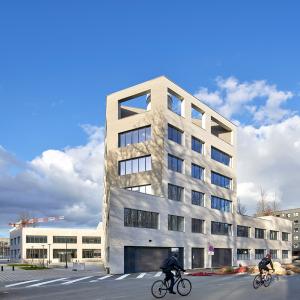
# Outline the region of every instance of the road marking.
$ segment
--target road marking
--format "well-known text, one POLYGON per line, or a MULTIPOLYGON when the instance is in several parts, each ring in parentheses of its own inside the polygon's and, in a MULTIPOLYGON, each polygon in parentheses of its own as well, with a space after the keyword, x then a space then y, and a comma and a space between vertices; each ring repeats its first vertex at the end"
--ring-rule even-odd
POLYGON ((99 280, 103 280, 107 278, 112 277, 112 275, 107 275, 105 276, 97 279, 99 280))
POLYGON ((79 278, 72 280, 68 281, 63 283, 60 284, 62 285, 67 285, 77 282, 87 279, 92 277, 94 276, 89 276, 85 277, 79 278))
POLYGON ((88 281, 94 283, 99 281, 97 280, 90 280, 92 281, 88 281))
POLYGON ((135 278, 139 279, 143 278, 146 274, 147 273, 141 273, 140 275, 135 278))
POLYGON ((16 283, 7 285, 4 287, 11 287, 20 285, 34 282, 39 281, 37 280, 32 280, 28 281, 20 282, 16 283))
POLYGON ((131 274, 125 274, 115 279, 116 280, 121 280, 125 278, 131 274))
POLYGON ((158 272, 153 276, 156 277, 160 277, 162 274, 162 272, 158 272))
POLYGON ((27 288, 30 287, 36 287, 44 285, 49 283, 53 283, 59 281, 61 281, 66 279, 68 278, 61 278, 57 279, 48 281, 35 284, 27 286, 27 288))

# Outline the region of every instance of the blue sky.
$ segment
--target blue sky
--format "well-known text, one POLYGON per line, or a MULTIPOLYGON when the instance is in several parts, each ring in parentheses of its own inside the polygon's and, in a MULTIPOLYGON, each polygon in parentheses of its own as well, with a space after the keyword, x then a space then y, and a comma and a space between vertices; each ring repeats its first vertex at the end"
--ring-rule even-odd
MULTIPOLYGON (((227 112, 228 117, 263 131, 264 122, 257 123, 249 112, 256 105, 257 110, 263 97, 265 102, 271 94, 264 92, 273 86, 277 93, 293 93, 280 106, 288 112, 270 123, 275 131, 287 119, 293 121, 292 116, 298 116, 299 105, 300 73, 300 34, 299 1, 144 1, 54 1, 28 1, 1 1, 0 9, 0 145, 11 175, 18 172, 12 170, 31 167, 25 172, 29 174, 32 166, 39 168, 39 174, 51 168, 54 163, 71 157, 80 163, 83 154, 75 151, 83 150, 86 155, 94 146, 103 144, 103 133, 101 129, 105 121, 105 96, 112 92, 161 75, 165 75, 190 92, 202 96, 205 101, 214 106, 206 96, 217 95, 226 102, 231 89, 223 86, 222 82, 228 84, 233 81, 240 88, 256 89, 255 82, 264 80, 266 87, 258 91, 252 102, 248 99, 244 110, 227 112)), ((24 196, 28 190, 36 195, 35 187, 27 187, 22 173, 22 185, 17 180, 21 177, 5 179, 5 188, 13 190, 9 185, 25 187, 17 192, 24 196)), ((10 196, 17 202, 22 202, 16 195, 5 194, 0 202, 4 208, 10 196)), ((12 208, 7 209, 6 215, 13 219, 23 207, 12 208)), ((78 213, 84 211, 84 203, 73 207, 78 213)), ((94 170, 88 175, 97 180, 102 177, 100 173, 94 176, 94 170)), ((224 112, 227 106, 219 104, 215 107, 224 112)), ((82 214, 79 226, 88 218, 82 214)), ((242 177, 249 190, 250 180, 242 177)), ((65 205, 52 213, 61 213, 65 205)), ((41 209, 34 214, 47 214, 41 209)), ((62 196, 57 198, 59 203, 63 203, 62 196)), ((291 137, 291 144, 298 142, 291 137)), ((79 169, 86 176, 87 170, 79 169)), ((40 186, 40 193, 46 193, 40 186)), ((79 225, 73 220, 70 224, 79 225)), ((99 193, 100 187, 93 192, 99 193)), ((27 204, 24 199, 24 211, 27 204)), ((95 161, 88 160, 88 165, 95 161)), ((57 196, 52 194, 49 198, 57 196)))

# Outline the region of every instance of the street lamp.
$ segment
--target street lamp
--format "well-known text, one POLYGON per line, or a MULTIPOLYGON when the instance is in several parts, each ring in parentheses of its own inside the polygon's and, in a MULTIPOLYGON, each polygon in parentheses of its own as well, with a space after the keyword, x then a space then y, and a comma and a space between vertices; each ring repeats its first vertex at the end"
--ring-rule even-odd
POLYGON ((44 250, 44 246, 46 245, 42 245, 42 251, 43 265, 44 268, 44 257, 45 259, 44 250))
POLYGON ((50 263, 50 248, 51 244, 48 244, 48 250, 49 248, 48 255, 48 266, 50 263))
POLYGON ((66 245, 65 258, 65 268, 68 268, 67 259, 67 242, 66 240, 66 245))

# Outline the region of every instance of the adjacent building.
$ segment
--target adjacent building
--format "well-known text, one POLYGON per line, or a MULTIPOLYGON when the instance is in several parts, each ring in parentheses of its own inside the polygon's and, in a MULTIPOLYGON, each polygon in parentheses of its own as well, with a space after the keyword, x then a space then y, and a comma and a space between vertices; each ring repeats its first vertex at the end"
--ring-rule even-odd
POLYGON ((9 238, 0 238, 0 260, 5 260, 9 259, 10 255, 10 251, 9 238))
POLYGON ((112 94, 107 97, 106 113, 105 167, 103 208, 104 244, 103 248, 105 265, 111 273, 137 272, 158 270, 163 259, 172 252, 177 252, 185 269, 243 264, 250 265, 255 264, 270 250, 274 258, 284 262, 291 262, 291 238, 292 226, 290 221, 274 217, 253 218, 236 214, 237 199, 236 156, 237 142, 235 125, 171 81, 163 76, 112 94))
POLYGON ((100 224, 97 229, 59 228, 40 228, 26 227, 10 230, 10 242, 11 246, 10 251, 10 257, 12 261, 19 262, 39 263, 43 262, 54 263, 62 263, 66 261, 73 262, 85 262, 100 261, 102 253, 102 227, 100 224))
POLYGON ((300 208, 297 208, 293 209, 278 211, 274 214, 278 217, 280 217, 291 221, 293 225, 292 230, 292 250, 293 256, 298 257, 300 257, 300 208))

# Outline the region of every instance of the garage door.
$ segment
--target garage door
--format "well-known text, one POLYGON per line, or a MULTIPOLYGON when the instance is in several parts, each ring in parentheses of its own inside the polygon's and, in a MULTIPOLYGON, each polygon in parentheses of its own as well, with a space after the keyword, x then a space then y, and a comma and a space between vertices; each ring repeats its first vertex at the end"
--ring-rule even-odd
POLYGON ((183 248, 175 248, 153 247, 131 247, 127 246, 129 247, 124 247, 124 272, 127 273, 142 272, 159 271, 161 265, 165 258, 166 258, 173 252, 179 252, 179 260, 182 264, 183 260, 183 248))
POLYGON ((204 268, 204 248, 192 248, 192 268, 204 268))
POLYGON ((232 266, 232 249, 228 248, 214 248, 214 254, 212 257, 212 267, 219 267, 228 266, 232 266))

